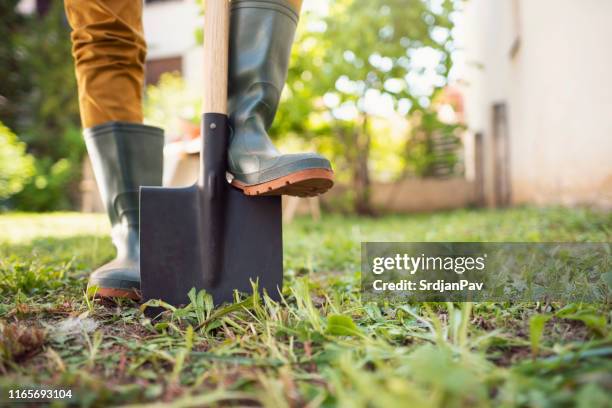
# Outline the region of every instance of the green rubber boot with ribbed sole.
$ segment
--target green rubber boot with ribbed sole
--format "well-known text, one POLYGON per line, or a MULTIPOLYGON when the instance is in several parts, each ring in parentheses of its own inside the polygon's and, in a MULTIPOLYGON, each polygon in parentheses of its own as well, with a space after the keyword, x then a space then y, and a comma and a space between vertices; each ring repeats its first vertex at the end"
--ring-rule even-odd
POLYGON ((162 129, 135 123, 109 122, 84 130, 86 144, 96 180, 112 227, 111 238, 117 250, 116 258, 94 271, 89 280, 88 287, 97 286, 97 295, 104 297, 125 297, 135 299, 140 298, 139 243, 139 186, 160 186, 162 181, 164 135, 162 129))
POLYGON ((317 153, 281 154, 271 142, 267 132, 273 121, 279 103, 281 92, 286 80, 290 53, 298 20, 298 12, 287 0, 232 0, 231 5, 229 75, 229 100, 230 124, 232 131, 228 153, 229 174, 232 184, 248 195, 277 195, 314 196, 323 193, 333 186, 333 172, 329 161, 317 153))

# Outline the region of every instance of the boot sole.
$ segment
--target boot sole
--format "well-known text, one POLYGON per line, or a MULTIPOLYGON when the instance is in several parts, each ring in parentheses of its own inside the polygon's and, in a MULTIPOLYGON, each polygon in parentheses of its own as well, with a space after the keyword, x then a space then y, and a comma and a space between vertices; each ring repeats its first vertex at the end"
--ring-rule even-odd
POLYGON ((131 290, 111 288, 99 288, 96 293, 96 296, 104 298, 127 298, 138 301, 141 300, 141 296, 139 294, 135 289, 131 290))
POLYGON ((234 179, 231 184, 239 189, 241 189, 245 195, 254 196, 274 196, 283 195, 303 197, 313 197, 327 192, 333 185, 333 170, 320 169, 309 169, 303 170, 263 183, 251 185, 246 184, 234 179))

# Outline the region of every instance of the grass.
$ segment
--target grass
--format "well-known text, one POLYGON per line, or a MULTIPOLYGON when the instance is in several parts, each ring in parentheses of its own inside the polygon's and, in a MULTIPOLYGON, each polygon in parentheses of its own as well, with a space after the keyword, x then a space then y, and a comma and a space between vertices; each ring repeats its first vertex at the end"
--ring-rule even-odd
POLYGON ((468 210, 429 215, 393 216, 374 219, 328 216, 318 223, 303 218, 285 228, 285 285, 282 302, 276 303, 265 297, 244 298, 241 304, 214 309, 205 293, 192 293, 192 303, 183 309, 168 309, 159 321, 148 320, 131 301, 101 301, 84 292, 90 270, 113 256, 104 216, 72 214, 10 214, 0 216, 0 403, 7 403, 8 389, 49 388, 72 390, 72 399, 54 402, 58 405, 103 406, 127 404, 156 404, 160 406, 255 406, 284 407, 306 406, 381 407, 564 406, 605 407, 612 401, 612 340, 610 304, 591 305, 471 303, 380 305, 360 302, 359 289, 360 241, 611 241, 612 216, 585 210, 520 208, 502 211, 468 210))

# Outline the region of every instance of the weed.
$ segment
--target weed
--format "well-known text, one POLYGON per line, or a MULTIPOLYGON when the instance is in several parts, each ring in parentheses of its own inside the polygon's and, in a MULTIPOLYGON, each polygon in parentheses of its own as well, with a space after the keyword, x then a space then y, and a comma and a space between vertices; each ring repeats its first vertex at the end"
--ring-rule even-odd
MULTIPOLYGON (((360 241, 610 241, 612 220, 609 214, 585 210, 520 208, 501 211, 462 211, 369 219, 328 215, 318 224, 302 218, 285 228, 285 286, 278 302, 259 292, 254 281, 252 294, 236 294, 236 303, 214 307, 208 293, 191 290, 184 308, 153 300, 137 308, 131 301, 103 302, 93 297, 95 288, 85 289, 89 272, 114 256, 103 216, 71 214, 0 215, 0 229, 5 233, 0 244, 0 390, 44 386, 73 390, 73 406, 113 406, 125 404, 184 407, 191 406, 427 407, 502 406, 607 406, 612 393, 612 341, 609 304, 493 303, 423 303, 379 304, 363 302, 360 296, 360 241), (146 318, 142 312, 150 308, 160 311, 156 319, 146 318)), ((612 286, 612 275, 604 274, 608 287, 612 286)))

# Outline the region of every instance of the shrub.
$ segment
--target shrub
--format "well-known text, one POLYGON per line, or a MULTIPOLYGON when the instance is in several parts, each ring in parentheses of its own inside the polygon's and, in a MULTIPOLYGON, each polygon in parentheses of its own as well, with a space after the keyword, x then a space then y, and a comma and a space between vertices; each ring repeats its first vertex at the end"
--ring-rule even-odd
POLYGON ((35 161, 35 173, 30 182, 26 184, 21 192, 12 198, 11 203, 14 207, 23 210, 40 212, 47 211, 69 210, 73 208, 73 199, 76 195, 74 185, 78 180, 81 173, 79 163, 66 158, 62 158, 55 162, 49 158, 40 158, 35 161))
MULTIPOLYGON (((0 13, 6 26, 0 28, 3 45, 0 50, 0 78, 2 90, 0 98, 0 119, 12 129, 27 146, 27 151, 31 156, 29 173, 23 171, 22 181, 14 184, 10 200, 3 204, 24 211, 46 211, 74 208, 76 194, 73 194, 78 179, 80 167, 85 150, 80 130, 77 90, 71 53, 70 30, 66 20, 62 2, 56 0, 49 3, 49 7, 30 14, 21 14, 16 8, 17 1, 10 0, 0 5, 0 13)), ((6 161, 2 155, 0 166, 18 166, 16 156, 11 154, 6 161)), ((0 200, 6 200, 6 193, 0 192, 0 200)))
POLYGON ((26 147, 25 143, 21 142, 14 133, 0 122, 0 200, 4 200, 21 191, 34 174, 34 158, 30 155, 26 153, 26 147))
POLYGON ((188 87, 183 78, 178 73, 163 73, 157 85, 148 85, 145 93, 144 110, 145 122, 151 125, 158 126, 164 129, 167 135, 171 138, 177 136, 183 136, 185 122, 196 126, 200 123, 201 105, 201 94, 194 89, 188 87))

